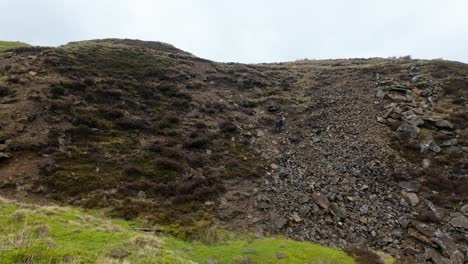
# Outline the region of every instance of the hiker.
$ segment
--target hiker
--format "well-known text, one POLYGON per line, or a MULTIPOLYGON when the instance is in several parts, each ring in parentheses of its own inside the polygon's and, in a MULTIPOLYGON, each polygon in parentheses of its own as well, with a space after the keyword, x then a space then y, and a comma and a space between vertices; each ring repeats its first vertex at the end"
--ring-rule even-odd
POLYGON ((283 126, 284 126, 285 118, 285 117, 281 114, 276 117, 276 123, 275 121, 276 125, 275 130, 276 132, 280 132, 283 126))

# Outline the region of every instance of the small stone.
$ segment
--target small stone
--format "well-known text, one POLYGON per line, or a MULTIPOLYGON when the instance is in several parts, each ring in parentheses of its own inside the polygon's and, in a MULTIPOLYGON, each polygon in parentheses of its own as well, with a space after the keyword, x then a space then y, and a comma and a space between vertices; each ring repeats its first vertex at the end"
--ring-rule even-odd
POLYGON ((454 124, 449 121, 441 119, 437 120, 434 124, 434 126, 435 126, 441 129, 446 129, 453 130, 454 128, 454 124))
POLYGON ((13 157, 14 156, 10 153, 2 152, 0 152, 0 161, 7 160, 13 157))
POLYGON ((33 71, 29 71, 29 75, 33 76, 37 75, 37 72, 33 71))
POLYGON ((416 230, 412 228, 409 228, 408 231, 408 235, 411 237, 415 238, 415 239, 420 241, 424 243, 433 247, 436 247, 436 244, 429 238, 423 235, 416 230))
POLYGON ((420 190, 421 184, 420 184, 416 182, 411 182, 401 181, 400 183, 399 181, 399 186, 407 192, 418 192, 420 190))
POLYGON ((450 256, 450 260, 452 264, 461 264, 466 263, 464 262, 465 258, 462 252, 458 250, 457 250, 450 256))
POLYGON ((415 221, 413 222, 412 223, 413 227, 415 227, 418 232, 430 238, 433 237, 435 237, 435 231, 432 227, 427 224, 421 222, 415 221))
POLYGON ((298 214, 296 213, 295 212, 292 216, 292 219, 297 223, 302 221, 302 220, 298 214))
POLYGON ((204 204, 207 206, 211 206, 215 204, 215 202, 211 201, 206 201, 204 204))
POLYGON ((245 254, 255 254, 256 252, 254 250, 250 249, 244 249, 242 252, 245 254))
POLYGON ((458 215, 458 216, 452 218, 450 222, 453 227, 462 228, 468 230, 468 218, 462 215, 458 215))
POLYGON ((265 136, 265 132, 262 130, 257 130, 257 137, 261 137, 265 136))
POLYGON ((444 141, 440 144, 441 147, 445 147, 457 145, 458 143, 458 139, 452 139, 444 141))
POLYGON ((420 131, 420 130, 416 125, 407 123, 408 122, 404 122, 404 123, 399 126, 401 127, 398 127, 397 131, 406 136, 410 138, 417 138, 420 131))
POLYGON ((436 206, 431 202, 427 200, 425 200, 426 204, 428 207, 430 212, 432 212, 436 219, 436 220, 440 222, 443 218, 445 213, 444 213, 443 209, 440 208, 436 206))
POLYGON ((316 204, 323 208, 323 209, 328 210, 330 202, 329 201, 326 195, 324 195, 318 192, 317 192, 312 195, 312 198, 316 204))
POLYGON ((451 261, 448 259, 444 257, 434 249, 432 248, 426 248, 425 255, 427 259, 431 259, 434 264, 451 264, 451 261))
POLYGON ((283 217, 282 217, 275 213, 271 213, 270 216, 270 220, 274 225, 277 229, 281 229, 282 228, 286 225, 287 221, 287 219, 283 217))
POLYGON ((382 117, 377 117, 377 121, 380 123, 384 124, 388 123, 386 119, 382 117))
POLYGON ((418 196, 414 193, 411 193, 403 191, 401 193, 406 199, 409 203, 413 207, 418 205, 419 204, 419 200, 418 196))
POLYGON ((303 204, 309 202, 310 200, 310 198, 306 196, 301 196, 303 197, 300 197, 298 201, 299 201, 299 203, 303 204))
POLYGON ((428 159, 423 159, 422 164, 423 167, 426 168, 430 167, 431 163, 432 162, 428 159))
POLYGON ((278 252, 277 251, 276 256, 279 260, 280 259, 288 258, 288 256, 282 253, 278 252))
POLYGON ((279 168, 280 167, 276 164, 271 163, 273 164, 270 165, 271 169, 274 169, 275 170, 279 168))
POLYGON ((462 213, 463 214, 466 216, 468 216, 468 204, 463 205, 460 209, 460 210, 462 213))
POLYGON ((137 195, 138 198, 142 199, 146 199, 146 195, 144 191, 139 191, 137 195))
POLYGON ((451 239, 446 236, 441 236, 443 237, 437 237, 433 239, 435 243, 439 246, 442 251, 443 255, 449 258, 457 251, 457 244, 451 240, 451 239))

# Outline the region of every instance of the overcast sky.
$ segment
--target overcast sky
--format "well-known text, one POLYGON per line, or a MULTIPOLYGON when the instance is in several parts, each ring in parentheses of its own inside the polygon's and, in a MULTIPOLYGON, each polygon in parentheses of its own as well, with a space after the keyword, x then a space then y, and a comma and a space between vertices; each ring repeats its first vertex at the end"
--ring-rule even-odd
POLYGON ((17 40, 36 45, 58 46, 71 41, 113 37, 163 41, 201 57, 217 61, 252 62, 269 62, 286 61, 306 58, 313 59, 361 57, 381 57, 411 55, 415 58, 440 58, 468 62, 468 0, 301 0, 103 0, 0 0, 0 40, 17 40))

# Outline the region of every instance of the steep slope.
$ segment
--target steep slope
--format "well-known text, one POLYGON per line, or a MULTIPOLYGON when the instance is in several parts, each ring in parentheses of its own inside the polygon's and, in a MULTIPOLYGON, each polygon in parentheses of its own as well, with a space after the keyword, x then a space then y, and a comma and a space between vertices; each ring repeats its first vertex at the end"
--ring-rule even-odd
POLYGON ((146 221, 180 237, 191 237, 198 226, 194 223, 216 224, 237 230, 254 231, 259 235, 277 233, 300 239, 345 247, 354 244, 384 250, 394 254, 438 261, 448 258, 455 262, 463 256, 466 245, 466 205, 468 192, 467 163, 467 108, 468 66, 455 62, 400 59, 366 59, 311 61, 253 65, 216 63, 198 58, 165 43, 110 39, 72 43, 58 48, 19 48, 5 53, 0 60, 1 83, 0 185, 3 194, 30 199, 53 199, 84 207, 110 208, 113 215, 127 218, 144 217, 146 221), (278 134, 273 131, 275 116, 280 113, 286 116, 286 129, 278 134))

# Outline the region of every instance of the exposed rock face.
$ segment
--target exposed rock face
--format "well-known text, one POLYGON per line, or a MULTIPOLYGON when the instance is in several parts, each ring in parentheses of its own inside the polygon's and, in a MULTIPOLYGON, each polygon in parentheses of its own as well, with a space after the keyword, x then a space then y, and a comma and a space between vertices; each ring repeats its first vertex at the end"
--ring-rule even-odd
MULTIPOLYGON (((372 96, 359 88, 347 89, 332 81, 323 85, 311 84, 314 89, 303 93, 311 97, 307 107, 316 111, 311 117, 297 118, 300 109, 288 110, 295 113, 295 119, 288 123, 284 132, 278 135, 264 135, 256 143, 264 144, 274 138, 275 145, 266 145, 263 152, 271 154, 264 156, 279 166, 276 172, 271 170, 271 176, 262 180, 260 193, 269 197, 270 207, 266 210, 291 214, 296 213, 302 220, 292 225, 287 224, 280 228, 265 221, 263 227, 274 232, 281 232, 298 239, 306 239, 331 245, 345 245, 351 243, 361 243, 400 254, 404 252, 422 258, 425 247, 430 246, 429 257, 434 262, 443 263, 459 256, 458 252, 467 244, 455 242, 449 235, 460 235, 460 231, 453 230, 453 224, 459 228, 463 225, 463 219, 457 217, 450 225, 448 215, 444 209, 426 199, 428 191, 418 179, 411 179, 406 175, 410 171, 419 172, 439 166, 440 158, 445 158, 446 149, 460 144, 454 124, 432 112, 442 93, 438 84, 432 81, 417 67, 411 70, 409 76, 417 74, 418 87, 411 87, 411 84, 394 85, 395 80, 385 80, 380 76, 376 76, 376 97, 383 102, 371 101, 372 96), (396 167, 388 168, 388 157, 392 156, 393 151, 375 135, 384 133, 380 124, 387 126, 400 138, 401 149, 411 148, 413 162, 397 159, 392 162, 396 167), (382 175, 389 175, 390 170, 394 174, 400 174, 402 180, 398 182, 382 175), (415 216, 431 223, 412 222, 415 216), (365 113, 368 118, 361 119, 356 116, 365 113), (379 107, 383 107, 383 115, 378 115, 379 107), (355 99, 358 95, 363 98, 370 100, 355 99)), ((353 80, 348 80, 345 86, 353 87, 353 80)), ((324 71, 320 75, 332 74, 324 71)))

